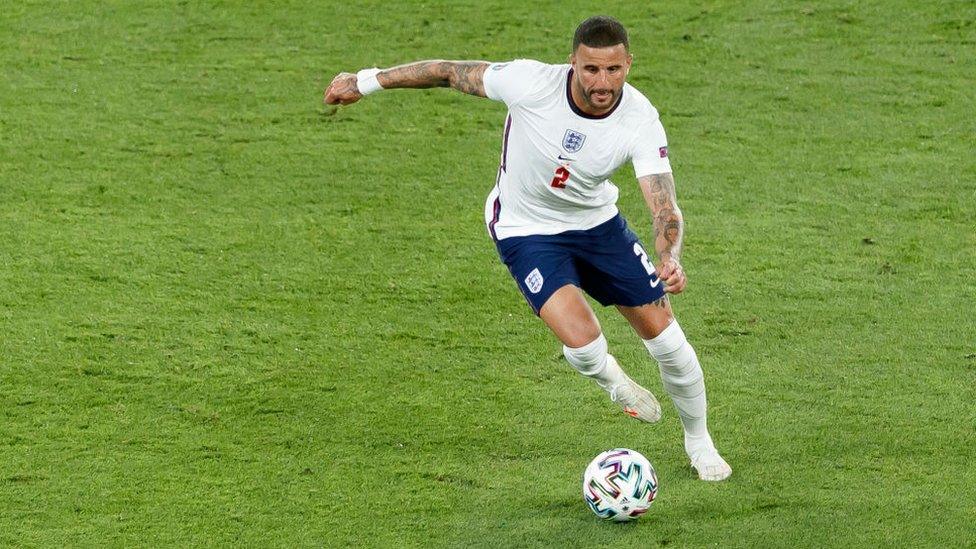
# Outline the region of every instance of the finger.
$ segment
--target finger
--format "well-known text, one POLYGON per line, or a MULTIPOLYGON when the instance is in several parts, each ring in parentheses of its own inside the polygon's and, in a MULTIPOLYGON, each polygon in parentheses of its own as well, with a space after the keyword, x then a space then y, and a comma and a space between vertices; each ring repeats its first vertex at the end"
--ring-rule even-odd
POLYGON ((686 285, 686 280, 682 279, 670 287, 665 290, 673 294, 677 294, 681 293, 684 289, 686 285))
POLYGON ((335 76, 325 90, 325 102, 328 104, 341 104, 339 95, 343 95, 341 83, 345 80, 346 73, 340 73, 335 76))
POLYGON ((679 272, 674 278, 671 284, 669 285, 671 289, 671 293, 677 294, 682 292, 686 286, 687 282, 687 278, 683 273, 679 272))
POLYGON ((665 285, 665 292, 668 293, 676 293, 675 291, 677 287, 678 287, 676 283, 670 282, 666 282, 665 285))
POLYGON ((685 280, 685 276, 681 269, 677 268, 669 277, 665 279, 665 287, 666 291, 670 291, 676 293, 683 289, 685 280))
POLYGON ((331 85, 325 90, 324 95, 324 102, 327 104, 334 104, 337 102, 336 99, 333 85, 329 84, 331 85))

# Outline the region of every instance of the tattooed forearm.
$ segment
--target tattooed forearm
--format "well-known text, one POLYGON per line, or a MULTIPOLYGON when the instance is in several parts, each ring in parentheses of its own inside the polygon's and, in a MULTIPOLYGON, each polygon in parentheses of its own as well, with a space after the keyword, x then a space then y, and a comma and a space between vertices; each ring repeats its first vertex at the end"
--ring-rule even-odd
POLYGON ((484 89, 483 80, 483 76, 488 64, 487 62, 478 62, 457 62, 452 64, 451 69, 451 87, 457 90, 467 94, 485 97, 486 93, 484 89))
POLYGON ((659 257, 663 260, 670 256, 676 260, 680 255, 683 232, 683 220, 681 212, 677 205, 674 180, 670 173, 643 176, 639 181, 646 202, 652 213, 655 238, 655 248, 659 257))
POLYGON ((380 72, 377 77, 380 84, 385 88, 417 88, 450 87, 465 93, 482 97, 486 96, 483 84, 483 74, 489 63, 482 61, 436 61, 422 61, 394 67, 380 72))

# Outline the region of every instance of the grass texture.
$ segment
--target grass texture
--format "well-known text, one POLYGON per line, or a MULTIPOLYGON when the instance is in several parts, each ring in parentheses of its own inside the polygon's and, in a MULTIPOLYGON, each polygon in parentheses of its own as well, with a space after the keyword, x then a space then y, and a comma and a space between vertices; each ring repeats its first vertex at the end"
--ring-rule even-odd
MULTIPOLYGON (((482 2, 19 2, 0 11, 0 546, 755 547, 972 546, 976 511, 976 117, 976 3, 971 1, 811 2, 482 2), (694 480, 681 447, 679 421, 667 400, 661 425, 632 422, 562 360, 559 345, 530 311, 497 256, 482 221, 483 202, 494 181, 505 105, 444 90, 382 92, 348 108, 323 107, 320 93, 335 73, 426 58, 565 61, 577 22, 594 13, 613 13, 629 27, 635 61, 630 80, 657 105, 666 128, 686 229, 684 261, 691 282, 674 309, 705 367, 713 438, 736 471, 730 481, 713 485, 694 480), (580 474, 593 455, 616 446, 636 448, 656 464, 662 488, 651 512, 634 525, 604 524, 589 513, 580 496, 580 474)), ((656 367, 619 315, 600 309, 611 349, 631 375, 662 395, 656 367)), ((613 178, 621 189, 620 208, 647 242, 651 225, 629 166, 613 178)))

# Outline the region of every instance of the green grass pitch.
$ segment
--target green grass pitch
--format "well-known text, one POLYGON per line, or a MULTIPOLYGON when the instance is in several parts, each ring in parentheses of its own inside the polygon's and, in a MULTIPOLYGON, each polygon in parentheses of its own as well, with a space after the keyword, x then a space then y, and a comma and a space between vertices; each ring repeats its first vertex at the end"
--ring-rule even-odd
MULTIPOLYGON (((0 15, 0 546, 557 547, 973 547, 976 530, 976 2, 968 1, 678 2, 123 2, 7 2, 0 15), (635 61, 630 80, 657 105, 666 128, 686 229, 684 260, 690 286, 673 305, 706 370, 712 435, 736 472, 727 483, 695 481, 681 448, 679 421, 666 398, 663 423, 649 427, 627 418, 561 359, 560 347, 525 304, 488 238, 481 213, 496 170, 505 105, 441 90, 383 92, 349 108, 323 107, 321 92, 335 73, 428 58, 565 61, 576 23, 594 13, 613 13, 629 27, 635 61), (580 496, 580 474, 593 455, 615 446, 635 447, 656 464, 662 488, 650 513, 633 525, 604 524, 589 513, 580 496)), ((663 397, 656 368, 621 317, 599 309, 612 350, 632 375, 663 397)), ((613 177, 621 190, 620 208, 647 242, 651 226, 629 166, 613 177)))

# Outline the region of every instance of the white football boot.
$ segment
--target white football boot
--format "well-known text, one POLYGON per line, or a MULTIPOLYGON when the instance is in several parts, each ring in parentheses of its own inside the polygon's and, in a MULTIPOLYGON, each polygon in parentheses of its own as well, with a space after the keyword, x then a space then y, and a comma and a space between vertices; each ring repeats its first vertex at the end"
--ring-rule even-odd
POLYGON ((717 451, 709 438, 708 443, 704 445, 700 444, 694 449, 690 449, 686 438, 686 449, 691 461, 691 466, 697 473, 701 480, 710 481, 721 481, 726 479, 732 474, 732 470, 728 463, 723 459, 717 451))
MULTIPOLYGON (((652 423, 659 421, 662 415, 660 404, 653 394, 635 382, 624 373, 624 382, 603 388, 610 394, 611 400, 619 405, 625 413, 641 421, 652 423)), ((615 360, 612 356, 608 356, 608 360, 615 360)))

